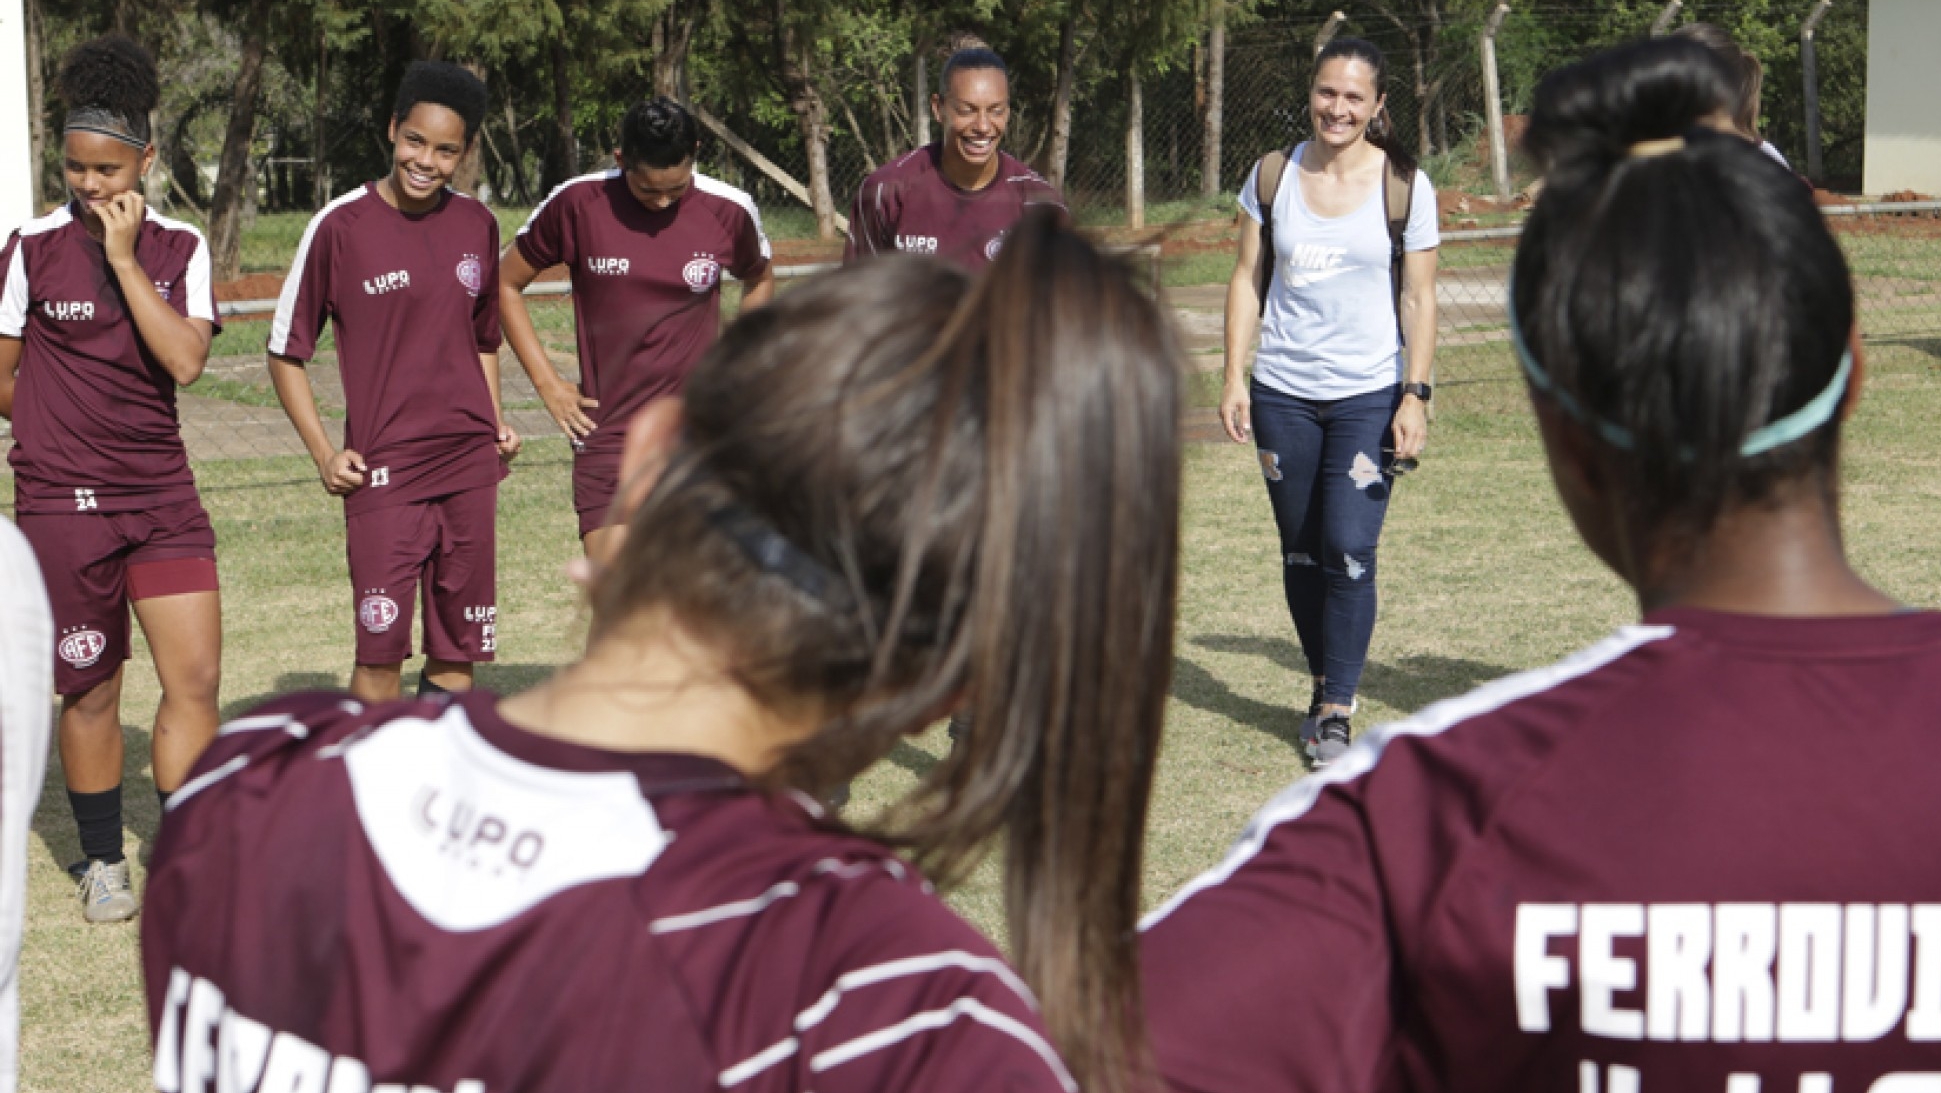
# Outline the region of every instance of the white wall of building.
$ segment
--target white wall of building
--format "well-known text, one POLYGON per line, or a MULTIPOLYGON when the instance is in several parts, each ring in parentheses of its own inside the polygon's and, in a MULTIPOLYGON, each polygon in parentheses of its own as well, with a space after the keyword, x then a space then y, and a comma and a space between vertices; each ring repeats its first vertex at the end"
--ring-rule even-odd
POLYGON ((1941 46, 1941 3, 1936 0, 1870 0, 1864 190, 1873 196, 1908 190, 1941 197, 1941 94, 1941 65, 1936 64, 1936 49, 1941 46))
POLYGON ((22 0, 0 0, 0 233, 7 233, 33 216, 30 112, 28 102, 25 19, 22 0))

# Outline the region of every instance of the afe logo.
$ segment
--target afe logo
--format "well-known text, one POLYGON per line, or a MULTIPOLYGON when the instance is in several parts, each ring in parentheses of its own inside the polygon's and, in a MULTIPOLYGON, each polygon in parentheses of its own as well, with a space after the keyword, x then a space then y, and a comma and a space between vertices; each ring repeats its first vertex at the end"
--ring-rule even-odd
POLYGON ((387 596, 373 593, 365 596, 359 604, 358 623, 369 633, 383 633, 389 630, 398 620, 400 613, 397 603, 387 596))
POLYGON ((369 295, 379 295, 410 287, 410 276, 407 270, 396 270, 365 280, 362 284, 363 290, 369 295))
POLYGON ((480 294, 483 285, 482 264, 478 256, 474 254, 465 254, 456 268, 457 279, 470 295, 475 298, 480 294))
POLYGON ((683 267, 682 275, 684 280, 694 293, 703 293, 712 289, 720 281, 721 269, 719 262, 711 256, 697 255, 683 267))
POLYGON ((48 300, 43 302, 43 311, 48 317, 57 321, 87 321, 95 318, 95 304, 90 301, 58 301, 48 300))
POLYGON ((171 299, 172 288, 169 284, 162 282, 152 282, 152 283, 158 294, 165 302, 171 299))
POLYGON ((74 668, 85 669, 95 664, 106 650, 107 642, 102 632, 90 629, 77 629, 63 635, 58 647, 59 656, 74 668))
POLYGON ((589 257, 586 264, 589 273, 607 276, 626 276, 630 269, 630 260, 626 258, 600 257, 589 257))
POLYGON ((988 241, 984 248, 984 255, 987 261, 994 261, 1000 251, 1007 232, 1001 232, 988 241))

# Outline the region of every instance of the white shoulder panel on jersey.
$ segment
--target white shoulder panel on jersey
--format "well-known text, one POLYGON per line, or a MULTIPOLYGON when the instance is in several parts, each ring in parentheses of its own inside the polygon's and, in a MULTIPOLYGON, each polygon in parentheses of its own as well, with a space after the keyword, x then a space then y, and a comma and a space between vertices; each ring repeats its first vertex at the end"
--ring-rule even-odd
POLYGON ((216 320, 212 280, 212 260, 206 239, 200 231, 189 223, 165 217, 149 208, 146 218, 168 231, 189 233, 196 241, 187 267, 184 288, 187 295, 188 316, 212 322, 216 320))
POLYGON ((309 251, 319 226, 337 210, 367 195, 368 191, 364 185, 360 185, 334 199, 316 213, 306 226, 279 295, 267 347, 269 352, 281 355, 286 350, 295 308, 309 251))
POLYGON ((0 287, 0 335, 17 338, 23 334, 31 296, 24 244, 26 238, 58 229, 72 222, 73 218, 68 206, 64 205, 49 214, 29 221, 18 228, 16 243, 6 273, 4 285, 0 287))
POLYGON ((1140 921, 1140 930, 1150 929, 1199 892, 1223 884, 1264 848, 1273 829, 1306 815, 1326 787, 1358 778, 1372 771, 1391 742, 1400 737, 1439 735, 1455 726, 1598 671, 1643 646, 1674 636, 1672 626, 1633 624, 1553 665, 1497 679, 1461 696, 1437 702, 1408 719, 1375 727, 1354 743, 1347 753, 1324 771, 1299 780, 1275 796, 1252 818, 1221 864, 1199 876, 1140 921))
POLYGON ((432 925, 451 932, 475 931, 503 924, 565 890, 590 882, 639 875, 655 861, 670 840, 631 774, 624 772, 568 772, 536 766, 500 752, 479 736, 460 707, 452 705, 437 721, 409 718, 388 722, 345 748, 343 754, 362 830, 395 888, 432 925))
POLYGON ((604 182, 620 175, 620 171, 617 167, 576 177, 559 184, 540 202, 534 207, 526 222, 520 228, 517 235, 524 235, 549 203, 570 187, 579 184, 593 182, 604 182))
POLYGON ((699 191, 734 202, 745 210, 753 222, 760 240, 761 251, 764 258, 772 258, 772 247, 764 229, 758 208, 750 195, 738 188, 695 170, 692 176, 692 184, 699 191))

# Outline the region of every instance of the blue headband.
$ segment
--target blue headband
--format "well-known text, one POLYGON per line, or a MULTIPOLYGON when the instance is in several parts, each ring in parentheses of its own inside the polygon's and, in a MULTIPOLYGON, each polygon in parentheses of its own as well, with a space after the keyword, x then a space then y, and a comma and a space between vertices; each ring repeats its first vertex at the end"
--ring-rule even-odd
MULTIPOLYGON (((1747 436, 1739 449, 1741 456, 1754 457, 1791 443, 1824 426, 1834 418, 1847 391, 1853 368, 1851 349, 1844 353, 1833 377, 1825 389, 1793 413, 1759 428, 1747 436)), ((1521 366, 1531 386, 1547 395, 1572 418, 1593 429, 1611 446, 1625 451, 1636 450, 1636 438, 1628 429, 1590 413, 1569 393, 1559 388, 1535 358, 1523 336, 1517 316, 1512 285, 1508 293, 1508 316, 1513 344, 1521 366)))

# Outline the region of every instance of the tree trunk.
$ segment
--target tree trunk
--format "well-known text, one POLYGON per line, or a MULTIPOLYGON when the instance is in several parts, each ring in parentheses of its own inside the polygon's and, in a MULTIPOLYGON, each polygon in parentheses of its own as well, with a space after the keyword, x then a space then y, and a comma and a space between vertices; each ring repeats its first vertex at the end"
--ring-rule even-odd
POLYGON ((654 51, 652 76, 655 95, 674 99, 684 104, 688 101, 687 61, 695 29, 705 7, 705 0, 676 0, 655 17, 652 35, 654 51))
POLYGON ((210 209, 209 238, 213 278, 217 281, 235 280, 240 274, 240 242, 242 212, 254 190, 252 143, 267 46, 269 0, 251 0, 243 15, 242 40, 237 74, 232 89, 230 112, 221 153, 219 171, 210 209))
POLYGON ((1142 80, 1134 67, 1127 75, 1128 113, 1125 140, 1125 196, 1127 224, 1130 229, 1142 229, 1145 225, 1145 173, 1143 131, 1143 103, 1142 80))
POLYGON ((931 142, 931 115, 929 102, 930 96, 927 49, 920 45, 915 64, 910 109, 915 128, 915 140, 917 147, 927 147, 931 142))
POLYGON ((1076 51, 1075 34, 1075 13, 1069 10, 1061 23, 1057 73, 1051 121, 1052 133, 1047 178, 1053 187, 1063 193, 1067 187, 1067 171, 1072 119, 1072 100, 1075 78, 1076 51))
POLYGON ((1432 151, 1430 110, 1432 106, 1429 86, 1426 74, 1426 59, 1420 38, 1412 34, 1411 39, 1417 114, 1417 142, 1419 159, 1426 160, 1432 151))
POLYGON ((42 67, 43 31, 39 0, 25 0, 25 39, 31 151, 30 191, 32 214, 38 218, 49 195, 60 191, 49 186, 46 177, 46 142, 44 72, 42 67))
POLYGON ((313 209, 320 210, 332 199, 332 186, 327 155, 329 52, 326 32, 319 27, 317 61, 313 98, 312 199, 313 209))
MULTIPOLYGON (((458 191, 476 198, 479 194, 479 187, 482 175, 482 141, 477 133, 454 173, 450 185, 458 191)), ((483 64, 473 60, 461 62, 463 68, 484 82, 488 76, 483 64)))
POLYGON ((534 203, 524 170, 524 154, 519 135, 519 124, 515 109, 513 96, 509 94, 504 99, 503 110, 510 154, 507 164, 515 194, 522 205, 530 205, 534 203))
POLYGON ((1202 179, 1201 190, 1203 198, 1212 199, 1222 193, 1222 154, 1225 56, 1226 46, 1225 24, 1226 20, 1224 0, 1209 0, 1210 27, 1206 55, 1206 102, 1204 120, 1202 179))
POLYGON ((773 33, 779 78, 790 109, 796 116, 808 158, 810 203, 817 222, 818 238, 832 241, 838 237, 835 208, 830 182, 827 148, 829 133, 826 104, 814 82, 809 52, 789 22, 786 0, 772 0, 773 33))
POLYGON ((554 128, 549 166, 543 186, 548 191, 578 174, 578 154, 571 95, 570 62, 563 29, 551 44, 551 55, 553 86, 554 128))

